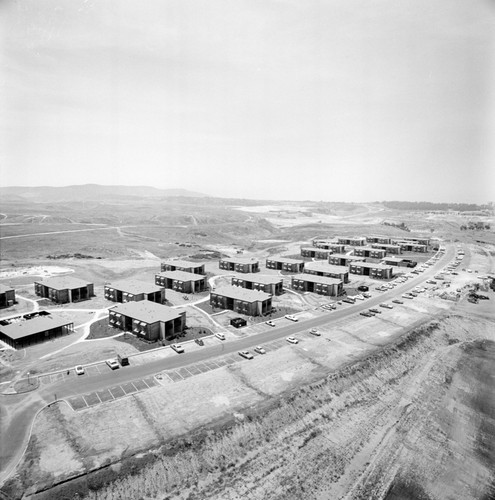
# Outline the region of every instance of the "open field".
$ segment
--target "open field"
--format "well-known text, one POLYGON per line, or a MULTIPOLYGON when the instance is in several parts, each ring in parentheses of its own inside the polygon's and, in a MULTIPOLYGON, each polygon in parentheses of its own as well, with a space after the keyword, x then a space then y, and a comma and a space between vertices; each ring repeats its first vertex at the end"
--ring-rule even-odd
MULTIPOLYGON (((2 488, 13 498, 54 499, 61 498, 122 499, 126 498, 227 499, 375 498, 380 499, 423 498, 433 500, 474 498, 484 500, 493 496, 493 453, 495 410, 488 382, 494 375, 494 294, 478 276, 495 273, 495 246, 490 244, 493 231, 467 232, 459 229, 465 218, 453 215, 442 217, 388 209, 380 204, 258 203, 238 205, 233 200, 137 199, 130 204, 86 202, 78 211, 65 202, 44 204, 24 202, 2 203, 1 246, 0 282, 15 285, 20 303, 0 312, 0 318, 44 308, 74 319, 77 330, 72 334, 18 351, 0 350, 0 388, 30 387, 25 376, 70 370, 77 364, 88 366, 119 354, 132 356, 134 367, 160 362, 155 386, 75 412, 65 401, 43 408, 34 422, 32 438, 16 472, 2 488), (282 315, 296 312, 300 318, 299 345, 290 345, 283 339, 266 344, 270 352, 247 362, 234 353, 227 363, 222 354, 209 372, 190 365, 188 377, 172 377, 167 367, 178 355, 168 348, 139 354, 139 346, 106 336, 120 331, 107 328, 107 308, 115 305, 103 297, 103 284, 128 277, 152 282, 164 258, 177 257, 204 262, 214 287, 231 282, 218 267, 219 255, 238 255, 260 259, 261 274, 282 275, 287 285, 291 274, 266 269, 264 259, 272 255, 295 255, 315 237, 367 235, 413 236, 422 233, 451 242, 462 242, 466 254, 455 276, 431 286, 421 295, 369 319, 356 314, 336 318, 319 307, 337 299, 289 290, 273 299, 277 326, 293 326, 282 315), (89 301, 58 306, 35 296, 33 282, 42 276, 68 274, 94 282, 96 296, 89 301), (476 305, 466 302, 466 292, 477 284, 491 299, 476 305), (322 317, 321 337, 310 336, 303 322, 322 317), (101 339, 83 340, 99 326, 101 339), (390 224, 404 224, 409 231, 390 224)), ((207 292, 188 296, 167 289, 168 304, 186 312, 188 327, 226 332, 226 343, 206 338, 206 348, 187 343, 188 353, 241 341, 270 330, 262 318, 248 318, 248 327, 236 330, 228 322, 240 314, 210 309, 207 292)), ((50 385, 23 395, 25 407, 51 400, 50 385)), ((369 285, 374 299, 379 280, 350 275, 349 295, 361 284, 369 285)), ((405 255, 421 263, 432 257, 431 253, 405 255)), ((10 408, 1 418, 13 416, 10 408)))

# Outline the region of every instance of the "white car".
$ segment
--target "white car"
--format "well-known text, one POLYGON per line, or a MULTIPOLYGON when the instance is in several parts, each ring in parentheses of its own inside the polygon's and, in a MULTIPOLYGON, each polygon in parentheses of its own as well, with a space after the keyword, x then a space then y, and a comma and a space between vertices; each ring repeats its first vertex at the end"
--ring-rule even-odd
POLYGON ((292 336, 286 338, 286 341, 293 344, 298 344, 299 340, 292 336))
POLYGON ((298 321, 298 318, 293 315, 285 315, 285 318, 291 321, 296 322, 298 321))
POLYGON ((276 326, 274 322, 271 320, 269 320, 264 323, 269 326, 274 327, 276 326))
POLYGON ((184 351, 184 349, 181 344, 173 344, 172 343, 171 348, 178 353, 183 353, 184 351))
POLYGON ((222 333, 215 333, 215 337, 216 337, 220 340, 225 340, 225 335, 222 333))
POLYGON ((311 328, 309 331, 310 334, 316 336, 321 336, 321 334, 318 330, 317 328, 311 328))
POLYGON ((105 361, 108 366, 113 370, 118 369, 120 365, 116 359, 108 359, 105 361))
POLYGON ((380 307, 389 309, 393 309, 393 305, 392 307, 390 304, 384 303, 382 303, 378 305, 380 306, 380 307))
POLYGON ((239 351, 238 354, 246 359, 253 359, 254 357, 249 351, 245 350, 243 351, 239 351))
POLYGON ((254 349, 254 351, 260 354, 266 354, 266 350, 261 346, 256 346, 254 349))
POLYGON ((80 365, 79 365, 75 367, 75 371, 76 375, 83 375, 85 372, 84 367, 80 365))

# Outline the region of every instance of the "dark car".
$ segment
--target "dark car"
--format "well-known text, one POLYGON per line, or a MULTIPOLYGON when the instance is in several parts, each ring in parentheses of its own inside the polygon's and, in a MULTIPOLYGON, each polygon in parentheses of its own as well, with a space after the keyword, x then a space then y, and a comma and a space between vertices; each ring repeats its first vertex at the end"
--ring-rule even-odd
POLYGON ((360 315, 367 317, 371 317, 375 315, 371 313, 366 311, 362 311, 364 312, 360 312, 360 315))
POLYGON ((391 301, 397 304, 403 304, 404 302, 400 300, 396 299, 395 299, 391 301))
POLYGON ((372 308, 368 310, 370 311, 368 312, 376 314, 381 314, 382 311, 379 310, 374 308, 372 308))
POLYGON ((196 338, 195 341, 198 345, 203 346, 204 346, 204 341, 202 339, 198 338, 196 338))
POLYGON ((369 287, 364 285, 358 286, 358 291, 366 292, 369 291, 369 287))

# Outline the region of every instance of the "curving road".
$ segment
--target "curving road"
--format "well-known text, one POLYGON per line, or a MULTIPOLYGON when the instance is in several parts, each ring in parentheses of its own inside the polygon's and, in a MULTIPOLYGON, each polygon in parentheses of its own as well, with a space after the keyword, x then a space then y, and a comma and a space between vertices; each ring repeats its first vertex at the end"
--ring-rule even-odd
POLYGON ((72 378, 44 386, 32 393, 1 396, 0 417, 2 423, 0 446, 0 485, 10 476, 22 457, 27 446, 32 426, 38 412, 56 399, 63 399, 125 383, 152 375, 165 369, 175 369, 223 355, 251 348, 256 345, 280 339, 290 335, 295 335, 310 328, 325 325, 360 312, 392 299, 422 283, 433 276, 455 256, 455 247, 449 244, 444 255, 432 266, 419 275, 392 289, 379 295, 352 305, 347 305, 319 317, 297 322, 291 322, 283 318, 275 320, 277 326, 261 333, 252 334, 245 338, 229 342, 218 341, 218 344, 164 359, 153 361, 144 365, 130 366, 97 376, 72 378))

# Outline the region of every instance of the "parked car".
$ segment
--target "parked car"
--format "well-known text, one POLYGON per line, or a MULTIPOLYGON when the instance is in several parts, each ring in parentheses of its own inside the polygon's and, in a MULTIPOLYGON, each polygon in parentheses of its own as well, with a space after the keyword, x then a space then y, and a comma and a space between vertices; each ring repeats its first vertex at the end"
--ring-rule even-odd
POLYGON ((311 328, 309 331, 310 334, 316 336, 321 336, 321 334, 318 330, 317 328, 311 328))
POLYGON ((408 294, 403 294, 402 297, 405 298, 410 299, 414 299, 414 297, 412 295, 408 294))
POLYGON ((398 299, 395 299, 391 301, 394 303, 399 304, 403 304, 403 301, 402 301, 398 299))
POLYGON ((292 336, 290 336, 286 338, 286 341, 293 344, 298 344, 299 340, 292 336))
POLYGON ((382 311, 379 310, 375 308, 371 308, 370 310, 369 308, 369 312, 376 314, 381 314, 382 311))
POLYGON ((178 353, 183 353, 184 351, 184 349, 181 344, 171 344, 171 348, 178 353))
POLYGON ((118 356, 117 354, 117 359, 121 366, 128 366, 129 364, 129 359, 127 356, 123 356, 119 354, 118 356))
POLYGON ((293 315, 285 315, 285 318, 291 321, 296 322, 298 321, 298 318, 293 315))
POLYGON ((393 309, 393 305, 392 307, 390 304, 384 303, 382 303, 378 305, 380 306, 380 307, 389 309, 393 309))
POLYGON ((118 369, 120 365, 116 359, 108 359, 105 361, 108 366, 113 370, 118 369))
POLYGON ((269 320, 264 323, 269 326, 274 327, 276 326, 274 322, 271 320, 269 320))
POLYGON ((238 354, 242 357, 246 359, 253 359, 254 357, 249 351, 245 350, 243 351, 239 351, 238 354))
POLYGON ((76 375, 83 375, 85 372, 84 367, 80 365, 79 365, 75 367, 75 371, 76 375))
POLYGON ((349 298, 346 298, 342 299, 342 301, 347 303, 354 304, 355 302, 355 300, 348 297, 349 298))
POLYGON ((367 317, 371 317, 375 315, 373 314, 372 314, 366 311, 362 311, 361 313, 360 311, 360 315, 367 317))
POLYGON ((195 344, 196 343, 201 346, 204 346, 204 341, 200 338, 196 338, 195 340, 195 344))
POLYGON ((216 337, 220 340, 225 340, 225 335, 222 333, 215 333, 215 337, 216 337))
POLYGON ((363 293, 363 296, 366 298, 371 298, 372 296, 371 294, 366 292, 367 293, 363 293))
POLYGON ((254 349, 254 351, 260 354, 266 354, 266 350, 261 346, 256 346, 254 349))

